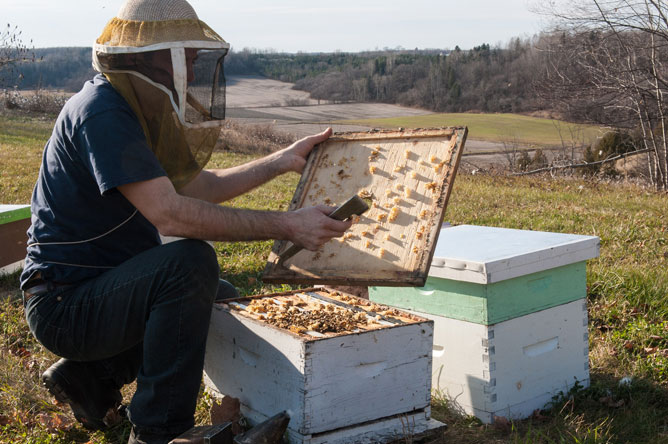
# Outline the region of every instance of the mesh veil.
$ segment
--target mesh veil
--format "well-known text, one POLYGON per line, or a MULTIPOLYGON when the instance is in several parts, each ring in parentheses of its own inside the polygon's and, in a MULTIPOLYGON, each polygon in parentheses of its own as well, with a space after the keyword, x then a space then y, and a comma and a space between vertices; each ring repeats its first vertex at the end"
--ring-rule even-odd
POLYGON ((204 168, 210 157, 220 132, 220 124, 225 115, 225 80, 222 61, 230 45, 197 17, 191 6, 184 0, 129 0, 106 26, 97 40, 93 50, 93 67, 107 77, 112 85, 128 102, 137 116, 146 136, 146 140, 177 190, 190 181, 204 168))

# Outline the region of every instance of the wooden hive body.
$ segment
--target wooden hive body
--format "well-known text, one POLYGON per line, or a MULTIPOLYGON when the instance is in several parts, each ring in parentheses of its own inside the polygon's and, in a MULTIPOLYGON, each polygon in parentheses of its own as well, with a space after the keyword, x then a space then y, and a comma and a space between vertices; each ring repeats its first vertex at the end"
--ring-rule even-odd
POLYGON ((527 418, 537 409, 542 409, 560 392, 566 393, 577 383, 584 387, 589 385, 587 314, 585 298, 492 325, 483 325, 435 315, 420 314, 435 321, 432 381, 433 391, 448 398, 466 413, 476 416, 486 423, 492 423, 495 416, 517 419, 527 418))
POLYGON ((240 398, 243 414, 255 424, 286 409, 291 418, 288 432, 292 437, 292 442, 304 443, 331 442, 354 442, 352 436, 376 436, 370 442, 380 442, 383 435, 397 437, 402 431, 402 417, 406 415, 423 431, 430 427, 431 373, 431 352, 433 336, 433 323, 423 318, 411 323, 361 332, 341 334, 329 337, 311 338, 278 328, 234 310, 228 305, 216 305, 213 312, 205 362, 205 380, 207 387, 218 393, 240 398))
POLYGON ((29 205, 0 205, 0 244, 2 248, 0 251, 0 272, 12 272, 21 267, 22 262, 26 255, 26 245, 27 237, 26 233, 30 225, 31 214, 29 205))
POLYGON ((465 411, 488 423, 496 416, 525 418, 538 408, 543 408, 556 392, 566 391, 578 381, 581 385, 588 386, 588 340, 586 302, 586 260, 598 256, 599 241, 598 237, 516 230, 490 227, 460 226, 442 229, 426 285, 418 288, 371 287, 368 293, 372 301, 409 310, 435 321, 432 386, 465 411))

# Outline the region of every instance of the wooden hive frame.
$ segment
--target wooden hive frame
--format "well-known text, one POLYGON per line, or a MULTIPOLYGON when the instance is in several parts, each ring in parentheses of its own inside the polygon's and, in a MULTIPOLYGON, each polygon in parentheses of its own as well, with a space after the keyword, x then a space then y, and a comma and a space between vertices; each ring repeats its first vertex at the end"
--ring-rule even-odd
POLYGON ((289 209, 293 210, 318 204, 339 205, 355 194, 370 201, 370 210, 360 217, 342 239, 333 239, 316 252, 303 251, 279 265, 279 255, 291 246, 289 241, 275 241, 262 281, 269 283, 351 285, 424 286, 443 217, 450 194, 467 134, 467 128, 452 128, 424 129, 336 134, 315 149, 309 157, 289 209))

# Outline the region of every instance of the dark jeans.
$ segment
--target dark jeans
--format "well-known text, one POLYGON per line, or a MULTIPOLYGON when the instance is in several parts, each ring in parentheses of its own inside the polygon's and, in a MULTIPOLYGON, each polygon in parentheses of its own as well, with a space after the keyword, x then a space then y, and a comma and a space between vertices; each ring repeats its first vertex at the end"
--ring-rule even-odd
POLYGON ((26 307, 26 318, 35 337, 48 349, 59 356, 78 361, 87 361, 99 377, 120 387, 137 379, 137 389, 129 408, 130 421, 141 430, 170 435, 180 434, 194 425, 194 413, 202 375, 205 347, 213 301, 219 297, 238 296, 230 284, 224 283, 219 296, 219 269, 214 250, 205 242, 193 240, 180 240, 151 249, 131 259, 114 269, 76 287, 61 287, 29 300, 26 307))

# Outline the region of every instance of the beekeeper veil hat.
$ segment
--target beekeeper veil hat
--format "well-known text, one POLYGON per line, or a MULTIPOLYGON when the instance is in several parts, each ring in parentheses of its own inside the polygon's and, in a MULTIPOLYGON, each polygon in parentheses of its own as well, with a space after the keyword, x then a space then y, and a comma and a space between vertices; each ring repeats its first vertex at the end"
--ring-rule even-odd
POLYGON ((137 115, 146 135, 147 141, 177 188, 192 180, 208 161, 220 131, 220 124, 225 112, 225 79, 223 69, 223 61, 230 45, 200 19, 187 0, 126 0, 118 13, 106 26, 93 47, 93 67, 106 76, 117 91, 126 99, 137 115))

